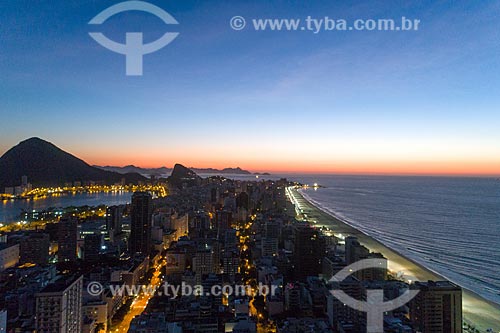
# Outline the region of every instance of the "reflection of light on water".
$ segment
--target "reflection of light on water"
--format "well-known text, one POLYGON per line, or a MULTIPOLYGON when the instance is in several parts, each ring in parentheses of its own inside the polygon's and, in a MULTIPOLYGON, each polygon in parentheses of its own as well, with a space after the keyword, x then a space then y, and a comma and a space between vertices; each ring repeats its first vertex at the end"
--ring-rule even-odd
POLYGON ((129 203, 130 199, 131 193, 127 191, 121 191, 111 196, 109 192, 93 193, 74 193, 70 192, 62 193, 56 196, 48 196, 44 198, 34 198, 30 201, 22 199, 2 201, 2 208, 0 211, 0 222, 4 223, 5 225, 19 222, 19 215, 23 209, 29 212, 33 210, 39 211, 54 207, 58 209, 63 207, 76 206, 82 206, 87 205, 91 206, 106 205, 117 205, 129 203))

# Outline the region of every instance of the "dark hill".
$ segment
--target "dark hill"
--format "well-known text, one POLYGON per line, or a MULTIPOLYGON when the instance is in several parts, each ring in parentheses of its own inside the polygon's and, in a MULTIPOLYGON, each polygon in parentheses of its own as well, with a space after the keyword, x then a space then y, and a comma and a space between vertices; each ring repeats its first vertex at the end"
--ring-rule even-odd
POLYGON ((29 182, 36 186, 53 186, 62 185, 68 182, 79 181, 83 182, 92 181, 110 184, 118 182, 124 177, 127 183, 134 183, 147 179, 138 174, 119 174, 114 172, 106 171, 90 166, 82 160, 60 149, 51 143, 38 138, 31 138, 20 143, 6 152, 0 159, 0 193, 7 187, 16 186, 20 185, 22 176, 27 176, 29 182))
POLYGON ((180 164, 176 164, 172 172, 171 176, 169 176, 167 180, 170 185, 178 188, 189 187, 197 185, 201 183, 201 177, 197 175, 194 171, 180 164))

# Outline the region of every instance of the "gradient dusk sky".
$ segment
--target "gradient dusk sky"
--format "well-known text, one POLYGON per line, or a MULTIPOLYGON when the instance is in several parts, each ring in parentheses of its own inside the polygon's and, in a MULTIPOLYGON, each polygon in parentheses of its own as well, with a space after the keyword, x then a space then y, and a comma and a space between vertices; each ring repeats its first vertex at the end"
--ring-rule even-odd
POLYGON ((97 28, 86 24, 99 12, 120 1, 1 0, 0 8, 0 155, 20 141, 37 135, 92 164, 108 165, 171 166, 177 162, 196 167, 240 167, 256 171, 337 172, 360 173, 500 174, 500 1, 269 1, 197 1, 187 0, 149 1, 170 13, 179 22, 179 26, 167 25, 149 13, 129 12, 116 15, 97 28), (357 19, 406 17, 420 20, 420 30, 408 32, 332 31, 258 32, 248 27, 240 32, 232 30, 228 21, 237 14, 246 17, 248 24, 252 18, 334 18, 357 19), (144 77, 125 77, 125 57, 100 47, 87 33, 98 30, 113 40, 124 42, 125 32, 143 32, 147 42, 155 40, 168 31, 180 32, 179 37, 164 49, 144 57, 144 77))

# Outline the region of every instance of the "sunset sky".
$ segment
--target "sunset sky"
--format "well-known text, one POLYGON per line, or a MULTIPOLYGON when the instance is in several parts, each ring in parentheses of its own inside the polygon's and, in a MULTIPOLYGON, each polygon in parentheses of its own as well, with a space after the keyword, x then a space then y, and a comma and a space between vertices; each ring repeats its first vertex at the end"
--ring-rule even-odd
POLYGON ((120 1, 17 0, 0 2, 0 154, 26 138, 38 136, 93 164, 105 165, 172 166, 175 162, 196 167, 240 167, 256 171, 416 174, 477 174, 500 175, 500 5, 497 1, 239 1, 198 1, 186 0, 150 1, 167 11, 179 22, 179 26, 167 25, 149 13, 129 12, 116 15, 97 28, 87 24, 97 13, 120 1), (248 18, 337 18, 354 19, 407 17, 421 20, 420 31, 405 32, 333 31, 258 32, 248 27, 241 31, 233 31, 228 23, 235 14, 248 18), (164 49, 144 57, 144 77, 125 77, 125 57, 103 48, 87 35, 92 31, 101 31, 111 39, 122 43, 126 32, 141 31, 149 43, 169 31, 180 32, 179 37, 164 49))

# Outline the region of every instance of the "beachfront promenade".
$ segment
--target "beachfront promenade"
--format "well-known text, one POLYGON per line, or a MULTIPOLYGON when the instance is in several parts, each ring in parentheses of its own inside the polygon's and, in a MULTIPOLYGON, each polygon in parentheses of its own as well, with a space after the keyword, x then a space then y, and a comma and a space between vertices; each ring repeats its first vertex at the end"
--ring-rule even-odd
MULTIPOLYGON (((336 235, 351 236, 357 237, 360 242, 373 252, 378 252, 383 254, 388 260, 388 266, 391 272, 402 272, 405 279, 411 281, 446 280, 445 278, 431 271, 409 259, 397 253, 379 242, 331 215, 321 210, 305 199, 300 193, 297 188, 289 188, 288 192, 295 204, 297 209, 309 222, 316 221, 315 226, 330 228, 336 235)), ((490 328, 495 332, 500 332, 500 306, 487 301, 474 293, 464 289, 463 292, 463 315, 465 320, 470 323, 474 324, 476 328, 483 332, 490 328)))

